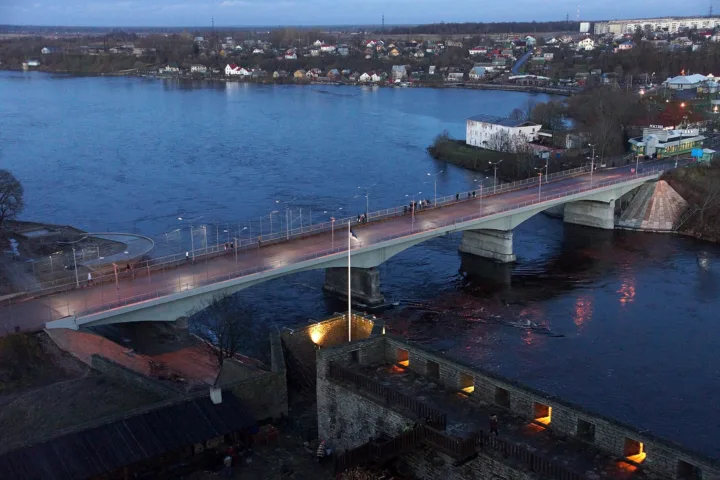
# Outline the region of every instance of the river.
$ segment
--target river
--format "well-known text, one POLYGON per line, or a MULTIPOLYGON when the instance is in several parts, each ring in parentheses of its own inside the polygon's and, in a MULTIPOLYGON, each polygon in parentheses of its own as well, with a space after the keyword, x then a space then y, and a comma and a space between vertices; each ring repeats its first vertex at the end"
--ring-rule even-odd
MULTIPOLYGON (((471 189, 478 174, 437 162, 424 149, 442 129, 463 139, 465 118, 480 113, 502 115, 543 97, 514 92, 314 86, 258 86, 238 83, 210 84, 123 78, 76 77, 0 71, 0 167, 12 170, 27 190, 24 219, 74 225, 89 231, 136 231, 162 239, 165 233, 188 228, 188 222, 209 224, 209 236, 247 227, 268 232, 271 212, 275 230, 287 204, 296 216, 303 209, 303 221, 325 221, 340 208, 354 215, 364 211, 368 186, 370 211, 406 202, 406 195, 434 196, 432 174, 437 173, 437 195, 471 189)), ((438 238, 409 249, 379 267, 384 296, 405 305, 382 314, 392 329, 466 360, 719 458, 720 419, 713 414, 720 389, 717 355, 720 345, 716 323, 720 309, 720 247, 683 238, 621 231, 609 232, 564 225, 561 221, 538 214, 515 231, 516 265, 508 272, 458 255, 459 234, 438 238), (700 251, 709 256, 710 270, 697 266, 700 251), (510 282, 497 280, 506 273, 510 282)), ((295 274, 241 292, 242 300, 259 310, 258 317, 279 327, 301 324, 342 309, 343 304, 322 294, 322 271, 295 274)), ((161 248, 180 250, 169 241, 161 248)))

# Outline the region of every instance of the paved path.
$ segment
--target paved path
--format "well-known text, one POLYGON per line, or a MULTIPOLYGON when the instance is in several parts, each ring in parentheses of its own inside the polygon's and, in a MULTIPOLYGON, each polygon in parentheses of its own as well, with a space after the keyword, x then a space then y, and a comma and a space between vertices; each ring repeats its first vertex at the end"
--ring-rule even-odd
MULTIPOLYGON (((18 328, 24 332, 43 328, 45 322, 76 314, 114 302, 163 290, 168 294, 192 288, 215 277, 233 274, 241 276, 257 271, 258 267, 270 267, 281 262, 290 263, 308 255, 321 254, 335 247, 343 247, 347 242, 346 228, 336 228, 333 242, 331 232, 324 232, 304 238, 294 238, 280 243, 249 249, 238 253, 237 258, 231 250, 225 255, 185 263, 179 266, 151 272, 149 276, 121 277, 117 289, 115 283, 103 283, 23 301, 5 300, 0 306, 0 335, 18 328)), ((441 208, 422 210, 417 213, 414 223, 410 215, 395 217, 382 221, 354 227, 354 231, 363 247, 378 242, 383 238, 408 232, 412 229, 417 232, 452 223, 452 219, 481 213, 490 214, 519 203, 537 199, 538 189, 537 184, 521 189, 483 198, 457 202, 441 208)), ((542 186, 542 196, 564 193, 590 186, 590 173, 563 179, 542 186)), ((593 184, 606 180, 633 179, 632 165, 609 170, 595 171, 593 184)), ((675 162, 657 161, 645 164, 640 170, 664 166, 669 169, 675 162)))
POLYGON ((530 57, 533 53, 534 50, 531 49, 518 59, 511 69, 511 73, 514 75, 519 75, 519 70, 522 66, 530 57))

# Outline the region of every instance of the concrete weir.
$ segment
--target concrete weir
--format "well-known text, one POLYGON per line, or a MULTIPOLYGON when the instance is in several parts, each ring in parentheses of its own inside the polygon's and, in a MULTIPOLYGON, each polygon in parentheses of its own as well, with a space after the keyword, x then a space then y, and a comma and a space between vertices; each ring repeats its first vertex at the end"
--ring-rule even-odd
POLYGON ((512 230, 507 231, 495 230, 464 230, 462 236, 462 240, 459 249, 460 252, 494 260, 501 263, 508 263, 516 261, 516 257, 513 251, 513 234, 512 230))
POLYGON ((614 229, 614 222, 615 200, 609 202, 587 201, 578 201, 565 204, 564 215, 564 222, 574 224, 591 227, 610 230, 614 229))
MULTIPOLYGON (((379 271, 375 268, 359 268, 351 267, 351 276, 352 298, 359 303, 369 307, 376 307, 385 304, 385 298, 380 291, 380 282, 379 271)), ((323 288, 325 291, 342 297, 347 298, 348 285, 347 280, 348 274, 346 266, 337 268, 325 268, 325 280, 323 288)))

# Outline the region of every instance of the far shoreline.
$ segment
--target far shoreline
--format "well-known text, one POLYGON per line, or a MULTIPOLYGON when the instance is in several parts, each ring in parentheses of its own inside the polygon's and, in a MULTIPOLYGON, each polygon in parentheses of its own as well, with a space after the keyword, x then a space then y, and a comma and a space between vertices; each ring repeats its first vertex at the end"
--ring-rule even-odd
POLYGON ((457 83, 415 83, 403 86, 389 82, 367 83, 344 81, 296 81, 291 77, 287 77, 281 81, 277 81, 271 78, 266 78, 258 81, 241 78, 215 77, 171 76, 154 75, 135 72, 112 72, 104 73, 56 71, 37 69, 25 71, 20 68, 8 68, 0 65, 0 71, 15 72, 37 72, 45 74, 69 76, 81 78, 88 77, 131 77, 158 80, 180 80, 213 83, 243 83, 259 85, 289 85, 306 86, 311 85, 354 86, 361 86, 391 88, 415 88, 448 89, 480 90, 487 91, 503 91, 564 96, 572 96, 579 91, 558 87, 548 87, 528 85, 474 83, 461 82, 457 83))

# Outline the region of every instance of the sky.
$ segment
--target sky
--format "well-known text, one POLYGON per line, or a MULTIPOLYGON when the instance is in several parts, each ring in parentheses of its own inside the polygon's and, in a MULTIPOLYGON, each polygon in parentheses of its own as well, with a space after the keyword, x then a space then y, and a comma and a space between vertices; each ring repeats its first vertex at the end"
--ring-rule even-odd
MULTIPOLYGON (((216 26, 336 25, 379 24, 384 13, 386 25, 452 22, 538 21, 564 20, 567 14, 572 20, 577 17, 578 0, 510 0, 502 2, 481 2, 477 0, 213 0, 0 0, 0 24, 23 25, 100 26, 155 26, 162 27, 185 26, 209 26, 214 16, 216 26)), ((604 0, 588 0, 580 3, 580 19, 587 20, 707 15, 711 0, 685 0, 681 2, 666 0, 635 0, 631 2, 616 2, 604 0)), ((715 7, 720 15, 720 3, 715 7)))

